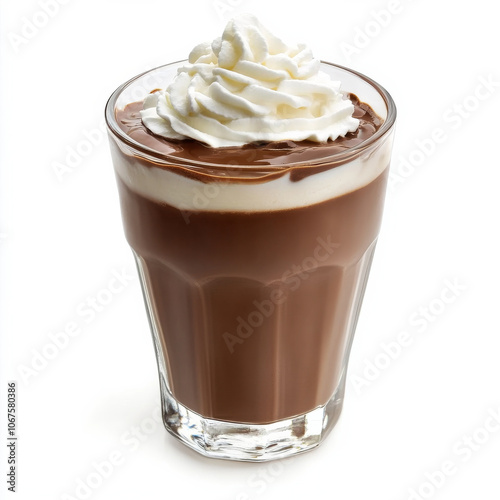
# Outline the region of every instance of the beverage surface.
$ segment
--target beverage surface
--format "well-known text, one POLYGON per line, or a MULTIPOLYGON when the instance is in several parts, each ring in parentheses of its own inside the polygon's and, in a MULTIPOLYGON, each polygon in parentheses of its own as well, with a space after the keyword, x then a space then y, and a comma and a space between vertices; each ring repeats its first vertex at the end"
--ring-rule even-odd
POLYGON ((349 132, 343 137, 339 137, 334 141, 321 142, 305 141, 288 141, 251 143, 240 147, 234 147, 215 148, 193 139, 175 140, 164 138, 149 131, 142 121, 140 112, 143 106, 142 102, 131 103, 122 110, 117 110, 116 119, 119 126, 130 138, 147 147, 171 157, 199 162, 237 167, 238 165, 245 166, 272 165, 279 166, 284 164, 303 163, 330 157, 360 144, 375 134, 382 124, 382 120, 367 104, 362 102, 353 94, 347 94, 354 107, 353 116, 359 120, 359 125, 355 132, 349 132))

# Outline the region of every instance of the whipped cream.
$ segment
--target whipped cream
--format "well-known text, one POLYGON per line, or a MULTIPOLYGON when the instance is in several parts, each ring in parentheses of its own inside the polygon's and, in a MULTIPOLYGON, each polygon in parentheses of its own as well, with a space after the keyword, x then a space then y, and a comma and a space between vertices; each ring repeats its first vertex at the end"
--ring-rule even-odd
POLYGON ((202 43, 194 48, 189 57, 189 63, 179 68, 177 76, 167 89, 150 94, 145 100, 141 114, 144 125, 153 133, 169 139, 195 139, 214 147, 240 146, 257 141, 307 140, 325 142, 355 131, 360 121, 352 117, 354 105, 340 93, 340 82, 331 80, 327 74, 320 71, 320 61, 314 58, 310 49, 304 44, 289 47, 263 27, 254 16, 246 14, 229 21, 222 36, 211 43, 202 43))

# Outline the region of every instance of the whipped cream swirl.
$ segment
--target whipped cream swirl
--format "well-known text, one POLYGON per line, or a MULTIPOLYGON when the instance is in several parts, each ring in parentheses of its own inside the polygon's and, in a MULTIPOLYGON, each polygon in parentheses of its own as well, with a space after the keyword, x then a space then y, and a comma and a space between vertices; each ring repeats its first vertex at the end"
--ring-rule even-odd
POLYGON ((229 21, 222 36, 211 43, 202 43, 194 48, 189 57, 189 63, 179 68, 177 76, 165 91, 158 91, 145 98, 142 114, 143 124, 153 133, 169 139, 195 139, 214 147, 240 146, 257 141, 271 142, 284 140, 325 142, 355 131, 360 121, 352 117, 354 105, 340 93, 340 82, 331 80, 327 74, 320 71, 320 61, 314 58, 310 49, 304 44, 289 47, 263 27, 254 16, 246 14, 229 21))

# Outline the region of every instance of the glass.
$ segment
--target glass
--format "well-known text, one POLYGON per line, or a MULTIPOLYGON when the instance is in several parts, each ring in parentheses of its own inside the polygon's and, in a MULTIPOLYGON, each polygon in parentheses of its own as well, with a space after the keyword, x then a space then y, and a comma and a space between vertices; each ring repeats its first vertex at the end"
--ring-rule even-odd
POLYGON ((114 115, 130 103, 141 100, 153 89, 166 87, 183 61, 153 69, 118 87, 106 105, 106 119, 119 192, 125 234, 135 256, 152 333, 159 373, 163 418, 166 429, 185 444, 208 457, 261 462, 286 457, 317 447, 333 428, 341 412, 349 354, 381 222, 396 115, 395 103, 386 91, 370 79, 352 70, 324 62, 321 69, 342 82, 342 87, 369 104, 384 121, 380 129, 366 141, 344 152, 308 162, 301 170, 314 169, 315 173, 292 183, 284 174, 302 164, 264 165, 223 165, 173 157, 140 144, 123 132, 114 115), (278 203, 274 209, 267 200, 271 191, 278 203), (224 172, 234 171, 229 183, 224 172), (237 209, 229 207, 236 199, 237 209))

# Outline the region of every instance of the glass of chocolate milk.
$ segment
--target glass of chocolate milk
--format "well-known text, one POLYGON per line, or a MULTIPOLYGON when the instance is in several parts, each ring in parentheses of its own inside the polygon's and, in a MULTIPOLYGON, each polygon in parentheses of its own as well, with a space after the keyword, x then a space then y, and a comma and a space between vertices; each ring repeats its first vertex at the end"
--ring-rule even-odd
MULTIPOLYGON (((217 148, 191 136, 165 138, 141 116, 144 99, 157 89, 164 89, 189 62, 182 61, 157 68, 130 80, 115 91, 107 104, 106 115, 126 237, 135 257, 149 319, 158 365, 164 425, 169 432, 202 455, 233 460, 264 461, 290 456, 317 447, 334 427, 342 408, 348 358, 381 223, 396 113, 392 98, 379 84, 356 72, 330 63, 320 63, 320 71, 342 84, 342 99, 349 99, 353 106, 352 117, 360 122, 356 130, 326 141, 286 139, 286 126, 264 124, 259 128, 276 140, 257 140, 243 145, 229 144, 217 148)), ((222 113, 224 126, 228 115, 206 106, 210 119, 222 113)), ((238 132, 246 118, 236 117, 234 129, 238 132)))

